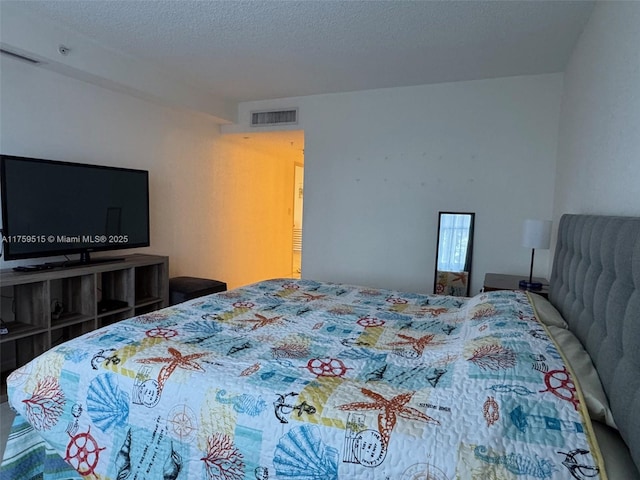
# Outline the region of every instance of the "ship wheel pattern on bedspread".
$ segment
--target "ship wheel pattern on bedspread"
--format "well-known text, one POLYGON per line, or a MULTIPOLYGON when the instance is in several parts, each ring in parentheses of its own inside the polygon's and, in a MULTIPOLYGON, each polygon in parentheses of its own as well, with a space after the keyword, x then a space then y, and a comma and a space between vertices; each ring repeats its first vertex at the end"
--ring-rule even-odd
POLYGON ((340 359, 330 358, 324 358, 322 359, 314 358, 309 360, 306 367, 310 372, 318 377, 343 377, 349 369, 340 359))
POLYGON ((79 473, 84 476, 93 474, 98 463, 101 451, 107 447, 99 447, 97 442, 90 432, 90 426, 86 433, 80 433, 72 437, 67 447, 65 455, 65 460, 79 473))
POLYGON ((540 390, 540 393, 549 392, 553 393, 557 397, 570 402, 577 412, 579 401, 576 395, 575 385, 568 372, 564 366, 562 370, 553 370, 546 373, 544 379, 545 384, 547 388, 543 390, 540 390))

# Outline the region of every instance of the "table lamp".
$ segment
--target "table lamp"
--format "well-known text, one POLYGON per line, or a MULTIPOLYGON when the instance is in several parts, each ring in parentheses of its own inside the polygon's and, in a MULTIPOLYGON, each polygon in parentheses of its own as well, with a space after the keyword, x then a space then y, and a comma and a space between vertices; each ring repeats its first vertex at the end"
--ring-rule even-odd
POLYGON ((533 282, 533 270, 535 249, 550 249, 551 227, 552 222, 547 220, 540 220, 528 219, 524 221, 523 227, 522 246, 532 249, 531 256, 530 274, 528 280, 520 280, 519 287, 526 290, 541 290, 543 285, 539 282, 533 282))

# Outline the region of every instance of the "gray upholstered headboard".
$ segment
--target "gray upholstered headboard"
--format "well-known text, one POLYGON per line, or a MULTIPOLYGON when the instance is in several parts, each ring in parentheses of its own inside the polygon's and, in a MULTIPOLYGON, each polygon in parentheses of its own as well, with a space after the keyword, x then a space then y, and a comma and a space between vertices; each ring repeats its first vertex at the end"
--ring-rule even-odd
POLYGON ((591 356, 600 377, 621 435, 627 444, 636 465, 640 468, 640 218, 584 215, 564 215, 560 222, 552 273, 550 281, 550 300, 561 313, 591 356))

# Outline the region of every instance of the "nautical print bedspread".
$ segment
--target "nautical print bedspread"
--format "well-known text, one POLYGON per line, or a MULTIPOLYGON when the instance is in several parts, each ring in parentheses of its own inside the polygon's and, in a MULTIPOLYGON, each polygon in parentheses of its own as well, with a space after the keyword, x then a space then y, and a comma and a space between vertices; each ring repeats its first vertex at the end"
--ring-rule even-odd
POLYGON ((526 295, 516 291, 489 292, 470 298, 422 295, 302 280, 270 280, 119 322, 58 346, 13 373, 8 380, 10 403, 70 465, 87 478, 114 479, 293 479, 306 480, 357 479, 541 479, 598 478, 598 467, 573 381, 556 348, 535 317, 526 295))

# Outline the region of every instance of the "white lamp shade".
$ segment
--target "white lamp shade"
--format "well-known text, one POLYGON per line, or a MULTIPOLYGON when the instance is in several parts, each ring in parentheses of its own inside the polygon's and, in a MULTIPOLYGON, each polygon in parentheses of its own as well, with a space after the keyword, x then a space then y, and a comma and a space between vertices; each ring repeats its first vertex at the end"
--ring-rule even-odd
POLYGON ((524 221, 523 230, 522 243, 523 247, 539 249, 550 249, 551 229, 552 222, 547 220, 540 220, 528 219, 524 221))

